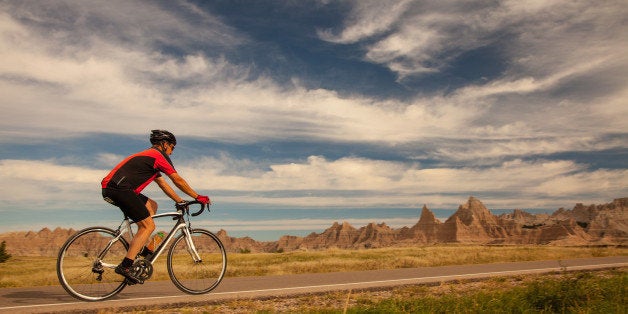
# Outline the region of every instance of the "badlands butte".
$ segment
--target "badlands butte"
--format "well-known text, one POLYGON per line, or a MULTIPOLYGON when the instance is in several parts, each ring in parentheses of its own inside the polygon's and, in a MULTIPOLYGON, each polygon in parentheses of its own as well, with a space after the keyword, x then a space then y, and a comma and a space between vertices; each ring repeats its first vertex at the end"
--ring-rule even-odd
MULTIPOLYGON (((298 250, 321 250, 330 248, 347 249, 366 249, 370 248, 416 246, 450 243, 494 245, 556 245, 567 246, 590 245, 626 245, 628 241, 628 197, 616 199, 610 203, 598 205, 590 205, 576 204, 573 209, 560 208, 552 214, 531 214, 516 208, 512 213, 495 216, 478 198, 470 197, 467 202, 459 206, 458 210, 444 222, 439 221, 427 206, 423 207, 418 221, 414 226, 395 229, 391 228, 384 223, 373 223, 357 228, 345 222, 341 223, 336 222, 322 233, 312 233, 304 237, 285 235, 277 241, 261 242, 248 237, 238 238, 230 237, 224 229, 217 233, 229 252, 286 252, 298 250)), ((6 241, 6 251, 15 256, 56 256, 59 248, 75 230, 58 228, 52 230, 45 228, 38 231, 0 233, 0 241, 6 241)))

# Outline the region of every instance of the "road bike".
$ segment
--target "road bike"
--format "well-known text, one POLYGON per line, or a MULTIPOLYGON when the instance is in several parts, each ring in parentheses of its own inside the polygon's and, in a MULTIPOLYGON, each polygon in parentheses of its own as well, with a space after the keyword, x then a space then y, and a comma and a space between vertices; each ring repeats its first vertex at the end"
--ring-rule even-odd
MULTIPOLYGON (((180 206, 176 206, 176 211, 152 215, 154 219, 169 217, 175 221, 171 231, 167 234, 151 256, 144 257, 138 256, 133 265, 136 276, 144 281, 150 279, 153 273, 153 263, 169 246, 166 265, 170 279, 181 291, 191 294, 201 294, 209 292, 218 286, 226 272, 227 262, 227 255, 223 244, 215 234, 204 229, 192 228, 189 216, 198 216, 207 208, 208 213, 210 208, 197 201, 192 201, 180 206), (190 214, 190 205, 201 205, 201 210, 190 214)), ((60 249, 56 265, 59 282, 70 295, 84 301, 99 301, 113 297, 131 283, 124 277, 115 273, 115 269, 125 256, 134 233, 132 226, 136 224, 126 216, 116 230, 105 227, 89 227, 81 230, 70 237, 60 249)))

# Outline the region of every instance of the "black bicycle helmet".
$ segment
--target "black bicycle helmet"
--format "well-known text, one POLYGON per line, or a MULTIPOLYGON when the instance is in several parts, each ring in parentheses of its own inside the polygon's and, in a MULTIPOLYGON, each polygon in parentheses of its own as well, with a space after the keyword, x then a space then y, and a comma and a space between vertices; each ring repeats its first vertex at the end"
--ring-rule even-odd
POLYGON ((165 141, 174 145, 178 144, 175 137, 172 133, 165 130, 152 130, 150 136, 150 141, 152 145, 158 144, 164 141, 165 141))

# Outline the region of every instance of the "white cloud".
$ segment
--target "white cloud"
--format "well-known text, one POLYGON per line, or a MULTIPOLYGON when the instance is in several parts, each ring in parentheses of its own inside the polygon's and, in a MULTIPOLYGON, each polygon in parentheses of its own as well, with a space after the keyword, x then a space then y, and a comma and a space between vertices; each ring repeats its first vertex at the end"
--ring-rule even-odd
POLYGON ((140 51, 130 51, 101 41, 93 49, 95 53, 86 59, 62 55, 54 55, 32 48, 41 46, 41 38, 30 43, 27 37, 11 50, 0 51, 0 57, 8 61, 1 64, 0 70, 10 76, 25 79, 2 81, 0 87, 7 101, 1 105, 4 112, 16 118, 2 121, 3 129, 15 129, 31 127, 57 129, 74 132, 103 131, 107 132, 144 133, 152 124, 176 130, 178 134, 223 138, 251 140, 284 136, 333 140, 380 141, 384 139, 391 142, 412 140, 434 134, 458 124, 468 110, 444 104, 437 108, 427 108, 422 104, 412 104, 402 111, 405 104, 396 102, 375 102, 366 98, 344 98, 329 90, 307 90, 297 86, 292 90, 281 87, 267 78, 247 81, 247 69, 229 64, 223 59, 212 59, 199 54, 186 56, 179 61, 162 55, 144 54, 140 51), (143 76, 174 82, 194 76, 195 86, 183 89, 175 89, 144 79, 143 76), (152 119, 141 119, 148 112, 152 113, 152 119))
POLYGON ((21 204, 26 207, 44 204, 48 206, 59 204, 76 204, 77 200, 83 203, 92 203, 96 200, 101 199, 99 188, 100 182, 105 175, 106 171, 59 164, 53 161, 7 160, 0 160, 0 198, 4 203, 21 204))
POLYGON ((236 173, 227 176, 218 174, 212 168, 223 169, 219 160, 206 160, 179 168, 182 174, 192 174, 191 183, 209 191, 220 190, 249 191, 250 195, 238 195, 228 199, 235 202, 250 198, 250 202, 266 204, 329 206, 359 206, 388 205, 420 206, 424 203, 439 206, 456 204, 469 195, 491 195, 491 202, 497 204, 517 201, 511 200, 513 195, 521 194, 518 206, 548 202, 554 202, 552 198, 572 197, 576 201, 581 194, 601 195, 610 199, 622 194, 628 184, 628 178, 626 170, 588 170, 585 166, 569 161, 542 161, 528 162, 517 160, 490 167, 436 168, 422 168, 418 165, 408 165, 397 162, 348 157, 333 161, 317 156, 311 156, 306 162, 274 165, 269 170, 252 175, 248 170, 243 176, 236 173), (315 195, 299 197, 265 197, 258 192, 271 191, 297 191, 301 190, 311 191, 315 195), (336 196, 332 193, 325 195, 328 191, 353 191, 355 195, 336 196), (547 182, 561 182, 555 186, 547 182), (446 198, 440 193, 448 193, 446 198))
POLYGON ((402 1, 374 0, 359 0, 353 2, 353 9, 346 22, 346 26, 339 35, 333 34, 331 30, 319 30, 318 35, 324 40, 339 43, 352 43, 382 32, 386 31, 391 28, 391 24, 395 23, 406 10, 411 1, 407 0, 402 1))
MULTIPOLYGON (((496 45, 505 68, 500 76, 477 85, 462 87, 446 97, 421 99, 421 103, 433 103, 440 100, 454 108, 470 108, 473 113, 465 112, 467 119, 460 121, 451 120, 451 126, 457 126, 456 135, 462 137, 469 133, 462 130, 489 128, 495 131, 507 131, 503 134, 495 133, 499 137, 511 136, 525 138, 544 136, 594 136, 609 132, 624 132, 628 126, 625 116, 627 86, 622 74, 628 70, 628 60, 623 52, 628 49, 627 28, 624 22, 628 9, 622 1, 609 1, 602 3, 587 1, 504 1, 496 3, 477 1, 463 2, 422 1, 409 3, 404 14, 391 14, 381 20, 387 31, 371 45, 364 56, 366 60, 384 65, 398 74, 401 80, 409 76, 436 72, 447 69, 452 61, 464 53, 482 47, 496 45), (585 86, 589 99, 575 96, 585 86), (520 131, 520 136, 508 131, 514 127, 520 131), (482 125, 469 124, 473 120, 482 125)), ((363 40, 384 27, 366 27, 380 9, 366 4, 356 4, 353 12, 344 29, 349 42, 363 40)), ((343 42, 337 38, 322 37, 332 41, 343 42)))
POLYGON ((102 178, 103 172, 101 171, 73 166, 60 165, 53 162, 47 161, 8 160, 2 160, 0 164, 3 174, 6 178, 10 178, 18 180, 33 180, 58 183, 63 182, 68 182, 82 184, 95 182, 99 182, 102 178))
MULTIPOLYGON (((210 57, 196 50, 176 59, 151 50, 151 41, 198 38, 205 41, 236 45, 246 39, 211 17, 204 17, 228 33, 221 36, 196 27, 155 6, 150 6, 138 19, 148 21, 150 15, 163 19, 149 32, 113 15, 111 8, 100 11, 88 6, 78 6, 75 10, 96 20, 111 21, 118 33, 135 39, 126 41, 98 32, 88 36, 73 29, 58 28, 52 37, 5 14, 0 17, 1 60, 0 64, 2 101, 0 107, 9 118, 0 122, 3 133, 11 131, 13 136, 44 131, 50 134, 60 133, 111 132, 142 134, 154 127, 168 128, 180 134, 232 141, 249 141, 284 138, 397 144, 446 139, 513 138, 513 143, 500 143, 489 149, 494 155, 502 151, 507 155, 533 153, 539 149, 525 150, 519 138, 563 137, 567 143, 581 143, 582 133, 594 138, 603 133, 624 131, 627 123, 619 117, 625 110, 626 88, 610 94, 594 105, 573 100, 559 100, 539 95, 561 86, 565 81, 611 64, 617 66, 617 56, 592 52, 583 54, 595 57, 584 62, 563 67, 557 72, 543 76, 507 76, 481 85, 462 88, 449 95, 420 96, 410 101, 376 100, 359 96, 341 96, 330 90, 309 90, 297 85, 283 87, 268 77, 251 79, 247 67, 229 63, 226 59, 210 57), (85 36, 70 40, 73 35, 85 36), (544 122, 552 116, 552 123, 544 122)), ((376 15, 378 2, 359 2, 352 19, 348 23, 346 37, 358 39, 398 26, 400 31, 391 33, 382 43, 382 49, 391 49, 388 59, 409 58, 421 63, 422 58, 435 58, 427 49, 440 49, 453 35, 450 29, 460 23, 474 31, 469 42, 508 23, 521 22, 524 28, 533 14, 548 9, 543 7, 521 7, 508 2, 499 10, 482 9, 470 10, 470 20, 460 18, 461 9, 430 3, 425 9, 410 8, 408 2, 400 2, 396 12, 369 25, 366 17, 376 15), (429 36, 422 45, 410 32, 420 37, 429 36)), ((532 67, 519 50, 520 58, 515 63, 527 70, 532 67)), ((455 154, 444 140, 440 154, 455 154)), ((590 21, 605 11, 599 9, 583 20, 590 21)), ((612 47, 602 45, 597 49, 607 53, 612 47)), ((78 19, 76 24, 93 27, 84 20, 78 19)), ((567 151, 575 146, 560 145, 567 151)), ((190 11, 202 14, 197 8, 191 7, 190 11)))
MULTIPOLYGON (((372 18, 381 12, 380 8, 367 2, 357 2, 342 34, 346 37, 345 41, 352 42, 363 39, 378 31, 387 30, 388 34, 371 46, 365 57, 374 62, 385 64, 402 76, 429 71, 439 70, 461 53, 505 39, 511 45, 502 47, 510 58, 510 66, 531 76, 545 75, 597 59, 624 50, 627 41, 622 38, 626 28, 620 24, 627 10, 621 1, 608 1, 601 4, 588 1, 536 1, 532 2, 510 1, 489 4, 481 1, 453 2, 424 1, 408 3, 404 1, 398 5, 406 11, 403 15, 395 10, 381 18, 372 18)), ((322 37, 334 41, 343 41, 337 38, 322 37)))
MULTIPOLYGON (((328 219, 277 219, 275 220, 256 220, 243 222, 239 220, 215 220, 201 221, 195 222, 213 229, 225 229, 230 232, 235 231, 256 231, 263 230, 267 231, 286 230, 323 230, 329 228, 332 222, 328 219)), ((346 221, 356 228, 361 227, 373 222, 379 223, 384 222, 391 228, 400 228, 404 226, 410 227, 417 223, 419 216, 417 212, 417 217, 411 218, 373 218, 363 219, 351 218, 346 221)))
MULTIPOLYGON (((557 196, 582 201, 578 193, 595 194, 599 203, 622 194, 628 185, 624 170, 588 170, 585 166, 568 161, 512 161, 506 164, 502 160, 537 154, 626 148, 627 139, 602 140, 605 134, 626 132, 628 88, 625 82, 628 60, 623 55, 628 47, 623 20, 627 9, 619 0, 592 5, 588 1, 534 2, 506 1, 494 7, 474 3, 408 2, 355 1, 356 8, 340 33, 320 32, 321 38, 343 44, 375 39, 364 57, 374 63, 383 64, 403 76, 440 70, 459 54, 507 37, 502 51, 508 67, 501 77, 445 94, 420 95, 411 100, 384 100, 355 95, 340 95, 333 90, 307 89, 297 83, 286 86, 275 82, 272 77, 251 77, 248 66, 232 64, 226 58, 187 48, 187 43, 204 42, 228 51, 249 39, 215 17, 188 3, 169 4, 188 8, 181 16, 152 3, 123 1, 113 4, 68 2, 67 10, 50 3, 23 7, 4 2, 0 7, 0 109, 6 118, 0 121, 1 141, 38 141, 42 133, 52 138, 91 132, 142 134, 155 127, 170 129, 177 134, 235 142, 282 139, 345 142, 365 142, 390 147, 397 144, 429 143, 428 157, 462 162, 460 167, 431 168, 348 156, 334 161, 315 155, 302 162, 275 164, 267 169, 250 160, 232 160, 229 156, 198 160, 177 168, 205 191, 220 190, 240 193, 222 198, 226 202, 328 206, 457 204, 470 193, 489 194, 496 204, 545 204, 557 196), (154 48, 158 41, 183 49, 179 58, 163 54, 154 48), (313 190, 314 195, 269 197, 263 192, 313 190), (572 95, 583 87, 595 89, 583 99, 572 95), (328 190, 356 192, 354 196, 324 195, 328 190)), ((1 160, 0 164, 1 200, 21 202, 33 198, 56 201, 98 199, 98 183, 105 172, 46 161, 1 160)), ((102 165, 116 162, 120 156, 100 155, 102 165)))
POLYGON ((606 170, 602 169, 592 172, 584 172, 566 173, 563 175, 549 178, 535 187, 530 187, 531 191, 540 195, 544 195, 548 197, 558 197, 566 195, 582 195, 604 193, 608 193, 605 191, 614 191, 615 195, 623 197, 628 187, 628 170, 606 170))
POLYGON ((479 136, 483 135, 486 139, 461 142, 455 142, 439 145, 432 153, 431 157, 443 160, 450 160, 462 162, 469 165, 495 164, 496 161, 520 156, 537 155, 541 156, 554 154, 567 151, 601 151, 621 148, 626 145, 626 141, 620 138, 610 139, 601 139, 593 136, 553 137, 526 138, 522 132, 522 128, 514 125, 505 127, 499 130, 484 127, 473 130, 479 136), (512 134, 513 138, 492 138, 495 136, 502 137, 506 134, 512 134))
MULTIPOLYGON (((267 170, 262 169, 250 170, 256 167, 248 160, 204 159, 177 166, 179 171, 195 189, 212 195, 214 191, 225 191, 225 196, 217 195, 219 203, 240 203, 299 206, 346 206, 357 207, 380 206, 410 206, 419 207, 423 204, 434 207, 456 205, 470 195, 480 196, 487 195, 492 203, 511 202, 512 194, 524 199, 517 206, 526 207, 530 204, 554 202, 553 198, 572 198, 576 201, 584 195, 594 195, 608 200, 622 195, 628 185, 628 170, 589 170, 582 165, 569 161, 538 161, 530 162, 517 160, 492 167, 428 168, 396 162, 347 157, 331 161, 319 156, 311 156, 305 163, 274 164, 267 170), (227 166, 242 170, 240 172, 222 173, 227 166), (244 166, 237 166, 241 161, 244 166), (304 194, 300 191, 310 191, 304 194)), ((49 201, 59 202, 77 200, 88 202, 99 199, 99 183, 107 171, 59 164, 53 161, 36 161, 2 160, 0 166, 1 199, 12 202, 49 201)), ((150 194, 161 198, 161 193, 154 187, 150 194)), ((590 202, 604 202, 604 199, 595 199, 590 202)))

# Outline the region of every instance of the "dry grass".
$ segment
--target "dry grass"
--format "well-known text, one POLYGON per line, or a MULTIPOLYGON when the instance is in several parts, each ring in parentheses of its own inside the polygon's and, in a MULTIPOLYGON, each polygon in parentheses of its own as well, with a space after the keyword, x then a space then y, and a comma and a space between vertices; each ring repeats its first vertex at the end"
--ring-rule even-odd
MULTIPOLYGON (((527 246, 490 246, 468 245, 439 245, 431 246, 361 250, 344 250, 332 249, 323 251, 249 254, 228 254, 227 277, 280 275, 287 274, 351 271, 455 265, 541 260, 554 260, 576 258, 628 255, 628 250, 624 248, 604 247, 597 248, 581 247, 527 246)), ((0 265, 0 287, 22 287, 58 284, 55 267, 56 257, 23 257, 15 256, 0 265)), ((154 267, 155 269, 151 281, 169 280, 165 264, 166 256, 161 256, 154 267)))
POLYGON ((166 313, 436 313, 446 313, 450 312, 463 313, 548 313, 561 312, 584 313, 625 313, 628 300, 625 296, 625 288, 626 274, 625 269, 575 272, 505 277, 496 277, 478 281, 472 280, 445 282, 434 285, 413 285, 371 290, 344 291, 265 299, 240 299, 187 307, 134 310, 133 312, 121 312, 117 309, 104 310, 99 313, 145 313, 149 314, 166 313), (563 303, 577 303, 580 305, 570 308, 547 308, 552 301, 548 295, 563 303), (588 300, 581 302, 573 299, 580 295, 571 295, 579 286, 587 287, 584 292, 588 300), (546 299, 540 302, 535 287, 544 289, 546 299), (557 290, 551 290, 556 284, 564 285, 557 290))
POLYGON ((543 260, 557 260, 561 259, 627 255, 628 250, 623 248, 605 247, 590 248, 586 247, 523 246, 491 246, 469 245, 438 245, 432 246, 397 248, 387 248, 364 250, 344 250, 332 249, 323 251, 305 252, 242 254, 229 254, 227 276, 256 276, 310 273, 388 269, 457 265, 543 260))

